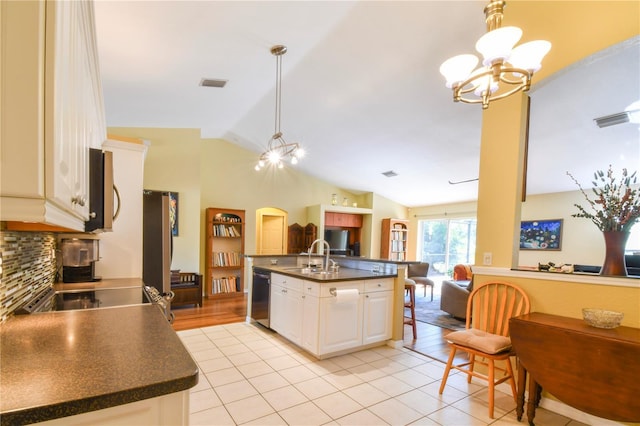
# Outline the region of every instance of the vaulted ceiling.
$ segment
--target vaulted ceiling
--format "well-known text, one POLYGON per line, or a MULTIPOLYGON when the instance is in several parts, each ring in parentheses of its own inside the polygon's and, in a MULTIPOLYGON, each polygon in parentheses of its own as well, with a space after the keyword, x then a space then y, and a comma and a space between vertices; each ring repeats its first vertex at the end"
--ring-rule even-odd
MULTIPOLYGON (((184 127, 201 129, 203 138, 223 138, 259 154, 275 130, 275 57, 269 52, 272 45, 283 44, 289 48, 283 59, 282 106, 281 128, 287 141, 302 143, 308 155, 295 167, 352 192, 374 192, 409 207, 473 200, 477 198, 477 181, 452 186, 449 182, 477 178, 482 114, 480 106, 455 103, 438 70, 441 63, 452 55, 472 51, 475 42, 485 31, 482 0, 464 1, 97 1, 96 6, 97 36, 108 126, 127 127, 184 127), (224 88, 199 87, 202 77, 229 80, 224 88), (381 173, 393 170, 398 175, 389 179, 381 173)), ((637 39, 625 48, 606 53, 544 81, 532 90, 532 99, 528 193, 532 194, 576 189, 564 172, 568 170, 588 183, 592 172, 611 163, 637 169, 640 162, 638 125, 627 124, 599 130, 592 121, 596 117, 619 112, 632 102, 640 99, 640 64, 637 39)), ((247 173, 254 173, 253 164, 247 164, 247 173)))

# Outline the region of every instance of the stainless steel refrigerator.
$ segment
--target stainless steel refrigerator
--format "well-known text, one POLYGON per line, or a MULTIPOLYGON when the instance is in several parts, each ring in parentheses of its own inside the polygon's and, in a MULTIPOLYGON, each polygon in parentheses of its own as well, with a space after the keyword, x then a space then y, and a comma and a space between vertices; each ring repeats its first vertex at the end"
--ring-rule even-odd
POLYGON ((159 191, 143 190, 143 281, 145 285, 155 287, 162 296, 169 295, 171 290, 171 273, 170 269, 172 254, 172 236, 170 220, 170 209, 169 196, 167 192, 159 191))

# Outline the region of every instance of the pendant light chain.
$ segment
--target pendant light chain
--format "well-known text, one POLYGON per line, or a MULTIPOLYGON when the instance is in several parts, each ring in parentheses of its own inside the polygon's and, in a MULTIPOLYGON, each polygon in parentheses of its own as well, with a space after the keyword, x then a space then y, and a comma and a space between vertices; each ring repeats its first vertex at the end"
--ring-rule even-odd
POLYGON ((278 54, 276 57, 276 89, 275 126, 275 130, 274 135, 280 133, 281 119, 281 92, 282 70, 282 54, 278 54))
POLYGON ((304 155, 304 151, 298 143, 287 143, 284 139, 281 130, 282 75, 282 57, 287 51, 287 47, 283 45, 276 45, 271 48, 272 55, 276 56, 276 75, 275 98, 275 118, 274 122, 275 132, 268 141, 267 146, 267 150, 262 153, 259 158, 258 163, 254 168, 257 172, 269 163, 279 168, 283 168, 283 160, 287 159, 294 165, 298 163, 298 159, 304 155))

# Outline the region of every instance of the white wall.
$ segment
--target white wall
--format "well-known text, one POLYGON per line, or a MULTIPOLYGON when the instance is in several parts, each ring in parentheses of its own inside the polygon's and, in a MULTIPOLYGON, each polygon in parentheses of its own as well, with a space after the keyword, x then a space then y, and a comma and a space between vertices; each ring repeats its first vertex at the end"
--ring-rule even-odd
POLYGON ((100 233, 100 260, 95 265, 96 275, 105 278, 142 278, 142 202, 144 155, 146 151, 146 146, 140 144, 116 141, 106 141, 103 145, 103 150, 113 151, 114 173, 114 183, 120 194, 121 202, 119 215, 113 224, 113 232, 100 233))

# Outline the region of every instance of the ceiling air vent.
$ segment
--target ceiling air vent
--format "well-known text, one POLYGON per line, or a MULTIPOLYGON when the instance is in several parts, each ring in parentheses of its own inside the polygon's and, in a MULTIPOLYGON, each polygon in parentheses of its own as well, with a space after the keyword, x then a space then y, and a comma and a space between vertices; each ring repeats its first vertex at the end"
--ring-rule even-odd
POLYGON ((203 78, 200 83, 199 85, 204 87, 208 87, 223 88, 226 84, 228 80, 215 79, 211 79, 203 78))
POLYGON ((397 173, 392 170, 388 170, 390 171, 383 172, 382 174, 387 177, 394 177, 398 175, 397 173))
POLYGON ((601 128, 615 125, 625 123, 630 121, 628 112, 627 111, 619 113, 610 115, 597 118, 593 119, 600 128, 601 128))

